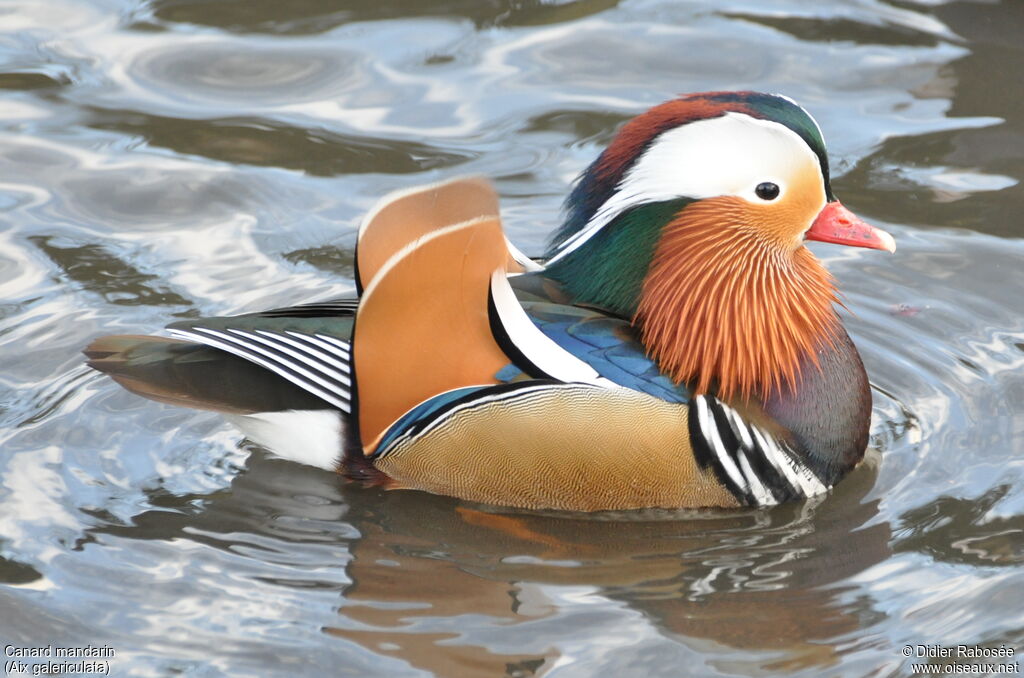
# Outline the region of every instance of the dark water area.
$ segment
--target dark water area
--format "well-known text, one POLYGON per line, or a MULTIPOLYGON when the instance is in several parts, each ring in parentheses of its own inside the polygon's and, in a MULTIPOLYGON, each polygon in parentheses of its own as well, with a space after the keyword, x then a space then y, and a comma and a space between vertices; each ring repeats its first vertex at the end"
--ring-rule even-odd
POLYGON ((913 670, 905 645, 1008 647, 1024 653, 1024 7, 1019 1, 680 2, 643 0, 393 2, 389 0, 12 0, 0 4, 0 645, 112 648, 111 675, 154 676, 905 676, 913 670), (99 334, 155 332, 174 318, 243 312, 342 295, 353 288, 351 258, 359 217, 386 192, 465 173, 491 176, 502 198, 505 227, 521 250, 540 255, 571 183, 625 119, 679 92, 752 88, 788 94, 808 108, 822 126, 832 161, 835 192, 848 207, 896 236, 896 255, 815 245, 844 292, 844 320, 866 363, 875 400, 869 460, 825 498, 768 510, 683 514, 653 511, 614 516, 522 513, 412 492, 385 492, 344 485, 329 473, 275 459, 241 438, 216 414, 178 409, 135 397, 84 366, 79 350, 99 334))

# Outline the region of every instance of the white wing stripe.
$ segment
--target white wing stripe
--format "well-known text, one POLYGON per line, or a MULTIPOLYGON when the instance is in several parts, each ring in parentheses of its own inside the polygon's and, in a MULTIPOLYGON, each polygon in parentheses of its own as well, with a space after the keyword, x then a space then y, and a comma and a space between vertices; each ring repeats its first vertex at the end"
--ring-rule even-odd
MULTIPOLYGON (((338 382, 347 387, 351 387, 351 381, 349 377, 325 366, 309 360, 309 356, 291 349, 287 345, 268 337, 261 336, 253 332, 229 328, 228 332, 239 337, 259 342, 298 361, 305 368, 311 371, 311 375, 324 377, 338 382)), ((257 350, 257 347, 252 347, 257 350)))
POLYGON ((491 277, 491 293, 498 318, 508 337, 529 361, 542 371, 558 381, 584 383, 607 388, 620 388, 617 384, 603 377, 592 367, 561 347, 542 332, 527 315, 508 282, 504 271, 496 270, 491 277))
POLYGON ((294 336, 299 337, 304 340, 338 356, 344 361, 344 369, 347 373, 351 373, 347 363, 350 359, 350 350, 324 341, 321 335, 310 335, 298 333, 290 330, 285 333, 294 336))
POLYGON ((262 357, 263 359, 284 369, 301 376, 324 388, 335 390, 340 388, 348 397, 348 391, 344 384, 334 383, 325 375, 312 372, 307 364, 292 362, 287 356, 259 345, 248 342, 224 332, 202 327, 194 327, 193 331, 199 333, 199 337, 207 336, 216 338, 230 346, 237 347, 243 351, 262 357))
POLYGON ((220 349, 248 360, 269 370, 334 405, 345 412, 350 412, 349 394, 347 390, 328 386, 326 391, 319 385, 321 381, 310 382, 299 375, 304 375, 312 379, 305 371, 279 358, 262 352, 257 353, 255 348, 239 342, 228 335, 203 328, 193 330, 169 329, 170 336, 189 340, 220 349))
POLYGON ((526 272, 531 272, 543 270, 545 268, 531 259, 515 246, 506 236, 505 240, 508 251, 512 258, 524 268, 526 272))
POLYGON ((329 335, 326 335, 319 333, 312 336, 334 345, 347 352, 351 350, 351 346, 350 343, 329 335))
POLYGON ((321 360, 337 369, 347 378, 350 373, 349 369, 346 363, 339 360, 331 355, 320 350, 320 346, 311 341, 306 340, 306 335, 291 333, 282 334, 265 330, 255 330, 256 333, 272 340, 277 340, 291 345, 315 358, 321 360))

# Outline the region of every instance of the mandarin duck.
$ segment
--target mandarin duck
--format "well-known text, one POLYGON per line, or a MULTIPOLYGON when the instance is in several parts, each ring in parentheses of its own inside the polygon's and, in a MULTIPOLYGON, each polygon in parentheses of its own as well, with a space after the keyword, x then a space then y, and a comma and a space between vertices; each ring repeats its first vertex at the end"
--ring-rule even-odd
POLYGON ((287 458, 323 467, 368 484, 416 489, 477 502, 526 508, 588 511, 645 508, 760 507, 825 493, 862 459, 867 445, 871 398, 863 363, 837 315, 834 280, 803 243, 809 240, 894 251, 893 237, 852 215, 832 194, 822 133, 810 114, 787 97, 751 92, 689 94, 656 106, 625 124, 604 152, 582 173, 566 202, 566 217, 545 257, 531 261, 503 235, 495 191, 480 178, 460 178, 387 196, 358 228, 354 296, 236 316, 184 320, 168 325, 170 337, 110 336, 95 340, 85 351, 91 365, 137 394, 172 404, 221 411, 254 441, 287 458))

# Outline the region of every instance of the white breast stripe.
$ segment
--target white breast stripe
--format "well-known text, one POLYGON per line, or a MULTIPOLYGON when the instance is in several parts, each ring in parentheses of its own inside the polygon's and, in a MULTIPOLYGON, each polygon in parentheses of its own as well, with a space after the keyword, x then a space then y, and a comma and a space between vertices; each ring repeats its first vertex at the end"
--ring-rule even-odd
POLYGON ((495 308, 500 322, 509 338, 528 360, 545 373, 560 381, 585 383, 608 388, 620 388, 617 384, 603 377, 589 365, 564 349, 544 334, 530 319, 516 297, 503 270, 497 270, 492 274, 490 287, 495 308))
POLYGON ((765 458, 769 463, 778 473, 781 478, 786 481, 788 485, 802 495, 806 495, 806 488, 793 477, 793 470, 790 464, 785 460, 786 454, 774 445, 769 445, 764 436, 754 427, 752 431, 765 458))
POLYGON ((740 440, 743 447, 748 450, 753 450, 754 444, 747 426, 740 418, 737 412, 723 403, 719 403, 721 408, 726 414, 732 429, 736 435, 740 440))
POLYGON ((794 487, 798 487, 805 497, 809 497, 826 492, 828 488, 817 479, 810 470, 800 464, 784 451, 763 436, 757 428, 752 428, 753 432, 766 457, 772 464, 787 480, 794 487))
POLYGON ((757 505, 764 506, 774 505, 778 503, 753 470, 745 454, 739 453, 738 458, 740 463, 740 467, 742 472, 749 482, 749 486, 754 496, 757 505))
POLYGON ((191 330, 173 328, 168 330, 171 336, 192 341, 220 349, 250 361, 265 368, 334 405, 346 413, 351 411, 349 390, 338 383, 332 384, 327 380, 312 373, 300 365, 260 346, 251 344, 223 332, 198 327, 191 330))
POLYGON ((705 396, 699 396, 694 399, 697 409, 699 426, 705 437, 710 443, 723 469, 739 490, 745 493, 749 486, 738 468, 726 450, 719 433, 705 396))

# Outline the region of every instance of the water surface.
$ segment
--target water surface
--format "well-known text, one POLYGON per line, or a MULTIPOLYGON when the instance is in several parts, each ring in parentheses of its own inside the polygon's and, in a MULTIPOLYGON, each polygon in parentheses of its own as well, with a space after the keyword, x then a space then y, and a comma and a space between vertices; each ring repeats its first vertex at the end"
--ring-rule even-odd
POLYGON ((0 5, 0 642, 21 646, 102 644, 114 648, 113 675, 598 676, 902 676, 911 671, 905 644, 1024 646, 1024 225, 1024 12, 1017 1, 686 2, 646 0, 512 1, 10 0, 0 5), (850 313, 843 316, 872 376, 875 402, 870 459, 827 498, 763 511, 587 517, 506 511, 413 492, 382 492, 343 485, 331 474, 278 460, 244 441, 216 415, 143 401, 83 367, 79 349, 102 333, 151 333, 173 318, 248 311, 335 296, 352 290, 351 252, 360 215, 387 191, 469 172, 492 176, 502 197, 506 228, 522 250, 539 255, 572 180, 629 117, 679 92, 743 88, 782 92, 805 104, 825 130, 839 195, 847 206, 896 235, 897 255, 815 246, 840 282, 850 313))

